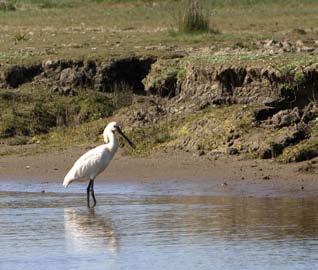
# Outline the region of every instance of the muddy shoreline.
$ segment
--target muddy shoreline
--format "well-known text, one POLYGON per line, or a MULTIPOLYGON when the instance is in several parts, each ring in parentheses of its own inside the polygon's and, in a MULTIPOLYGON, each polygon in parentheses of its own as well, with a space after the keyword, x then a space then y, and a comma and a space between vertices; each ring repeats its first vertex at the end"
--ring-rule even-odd
MULTIPOLYGON (((120 150, 110 165, 102 174, 98 176, 97 181, 103 183, 115 181, 130 182, 147 182, 182 181, 201 184, 204 180, 215 184, 216 190, 229 195, 250 196, 293 196, 309 197, 318 195, 318 181, 315 171, 307 172, 300 169, 307 166, 307 162, 283 164, 270 160, 244 160, 238 157, 222 157, 216 159, 205 156, 200 157, 187 153, 179 153, 169 154, 161 153, 148 157, 127 157, 120 150)), ((57 183, 62 183, 64 176, 77 158, 87 150, 83 148, 70 148, 66 150, 39 154, 29 156, 13 155, 0 157, 0 182, 16 181, 26 183, 44 183, 48 182, 57 183)))

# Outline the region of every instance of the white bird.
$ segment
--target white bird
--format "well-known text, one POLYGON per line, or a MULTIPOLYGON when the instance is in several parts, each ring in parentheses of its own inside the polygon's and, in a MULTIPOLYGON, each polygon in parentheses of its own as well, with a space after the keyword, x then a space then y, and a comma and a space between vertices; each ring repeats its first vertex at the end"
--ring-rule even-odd
POLYGON ((90 150, 84 154, 78 159, 70 170, 67 174, 64 179, 63 185, 65 188, 74 181, 89 181, 87 189, 87 205, 90 209, 90 192, 94 201, 93 207, 97 206, 96 205, 96 201, 94 193, 94 181, 97 176, 106 169, 112 159, 118 148, 118 141, 115 135, 116 131, 126 139, 130 146, 134 148, 135 146, 127 137, 122 131, 116 122, 111 122, 105 127, 103 134, 105 144, 96 147, 90 150))

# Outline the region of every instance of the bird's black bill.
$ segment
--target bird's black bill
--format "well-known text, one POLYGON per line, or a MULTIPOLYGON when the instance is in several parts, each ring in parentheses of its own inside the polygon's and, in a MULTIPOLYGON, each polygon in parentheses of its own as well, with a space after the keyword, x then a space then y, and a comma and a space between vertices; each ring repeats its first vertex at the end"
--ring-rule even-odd
POLYGON ((117 126, 117 130, 122 137, 123 135, 123 137, 128 143, 132 148, 136 148, 135 144, 123 133, 121 129, 117 126))

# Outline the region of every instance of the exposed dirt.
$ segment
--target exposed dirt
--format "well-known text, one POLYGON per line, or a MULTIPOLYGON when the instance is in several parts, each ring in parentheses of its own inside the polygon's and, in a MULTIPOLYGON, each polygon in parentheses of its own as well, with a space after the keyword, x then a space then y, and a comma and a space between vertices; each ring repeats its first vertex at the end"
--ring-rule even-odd
MULTIPOLYGON (((22 66, 2 67, 1 87, 17 87, 24 83, 43 84, 51 86, 52 91, 64 95, 74 95, 77 88, 92 89, 97 91, 112 92, 119 87, 132 90, 136 97, 134 103, 114 116, 119 121, 129 127, 132 134, 155 125, 159 126, 158 133, 163 132, 163 136, 156 141, 164 144, 164 149, 171 152, 180 150, 218 158, 223 155, 238 155, 242 154, 246 157, 259 157, 263 159, 277 158, 281 156, 283 161, 301 161, 314 158, 318 153, 314 146, 318 143, 318 134, 316 126, 317 109, 316 102, 318 79, 318 65, 283 67, 253 65, 253 63, 247 64, 226 65, 202 63, 181 55, 177 57, 157 59, 153 57, 132 57, 109 60, 101 63, 91 60, 83 61, 47 60, 40 64, 27 67, 22 66), (299 145, 303 146, 297 151, 285 151, 299 145), (164 131, 173 127, 174 133, 164 131)), ((287 43, 278 46, 276 41, 269 41, 261 45, 267 48, 272 47, 285 48, 287 43)))
MULTIPOLYGON (((277 157, 282 154, 285 148, 295 145, 304 140, 311 138, 315 140, 316 134, 312 132, 317 114, 315 99, 317 92, 318 73, 316 64, 305 67, 295 67, 284 70, 270 66, 243 66, 205 65, 188 62, 185 63, 180 60, 158 60, 152 67, 150 72, 145 80, 145 90, 149 93, 168 99, 164 107, 168 114, 190 115, 196 112, 208 109, 214 106, 219 107, 230 106, 236 104, 243 104, 242 111, 238 110, 233 120, 225 117, 224 121, 232 121, 231 127, 214 134, 214 138, 220 135, 228 137, 216 143, 221 144, 228 143, 229 148, 225 150, 214 149, 228 154, 251 153, 262 158, 270 158, 277 157), (247 118, 250 110, 244 110, 244 104, 249 108, 254 105, 253 118, 249 117, 248 131, 240 128, 242 120, 247 118), (255 140, 257 136, 251 136, 252 130, 258 129, 259 136, 255 147, 255 140), (269 141, 264 135, 269 130, 277 136, 271 136, 269 141), (232 146, 239 137, 238 143, 239 149, 232 146), (235 133, 235 138, 231 134, 227 135, 223 133, 235 133), (248 136, 242 136, 245 132, 248 136)), ((197 119, 195 125, 190 130, 192 138, 187 138, 188 142, 193 138, 202 137, 206 130, 218 130, 217 119, 197 119), (196 136, 199 130, 200 135, 196 136)), ((316 156, 316 152, 311 149, 308 154, 288 158, 287 161, 299 161, 308 159, 316 156)), ((189 148, 186 141, 179 149, 196 150, 210 150, 207 142, 189 148)))
POLYGON ((57 87, 70 87, 74 88, 78 87, 95 89, 101 91, 112 91, 115 84, 124 83, 128 85, 138 93, 143 93, 144 87, 141 81, 148 74, 151 65, 155 60, 155 58, 149 57, 131 57, 122 59, 110 60, 100 63, 92 60, 84 61, 60 60, 47 60, 40 64, 28 66, 9 66, 1 68, 4 70, 1 77, 2 88, 9 87, 15 88, 24 83, 32 81, 35 83, 43 83, 57 87))
MULTIPOLYGON (((97 178, 97 182, 110 181, 180 181, 210 181, 216 183, 216 189, 224 193, 229 193, 234 192, 240 196, 248 194, 252 195, 271 196, 278 194, 288 196, 311 196, 316 194, 317 187, 316 174, 318 168, 316 159, 310 162, 289 164, 278 164, 277 162, 256 160, 242 160, 238 157, 232 158, 224 158, 217 160, 212 160, 206 157, 198 157, 191 154, 183 153, 175 153, 171 155, 156 154, 149 158, 135 158, 124 156, 119 152, 115 157, 110 166, 97 178)), ((87 150, 83 148, 72 148, 63 151, 40 154, 33 156, 16 156, 0 157, 0 181, 6 181, 15 180, 28 182, 32 181, 43 182, 58 182, 62 183, 63 178, 74 162, 79 156, 87 150)))

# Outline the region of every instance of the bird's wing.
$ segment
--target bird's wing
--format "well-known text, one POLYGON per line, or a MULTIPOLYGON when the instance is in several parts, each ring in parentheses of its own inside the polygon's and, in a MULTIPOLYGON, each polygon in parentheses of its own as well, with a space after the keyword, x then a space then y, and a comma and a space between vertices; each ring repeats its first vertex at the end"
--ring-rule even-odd
POLYGON ((84 180, 93 179, 106 167, 107 163, 107 159, 105 159, 105 151, 109 151, 107 149, 100 147, 96 147, 83 155, 76 161, 71 169, 65 177, 64 180, 63 185, 66 186, 71 182, 75 180, 84 180))

